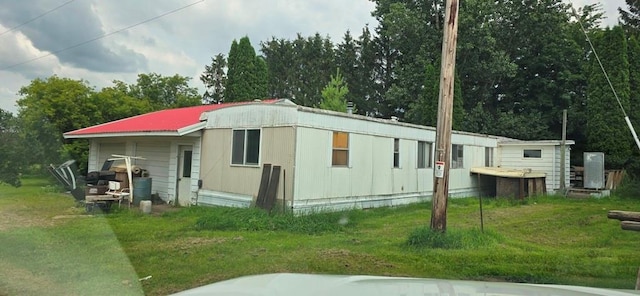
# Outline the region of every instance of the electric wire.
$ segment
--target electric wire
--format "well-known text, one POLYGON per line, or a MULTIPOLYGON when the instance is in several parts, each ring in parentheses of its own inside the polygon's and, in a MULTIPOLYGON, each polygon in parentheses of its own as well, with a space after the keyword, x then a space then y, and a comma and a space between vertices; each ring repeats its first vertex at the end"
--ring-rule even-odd
POLYGON ((201 0, 192 3, 150 18, 134 24, 99 36, 73 45, 59 50, 53 51, 43 55, 37 57, 13 64, 8 66, 0 67, 0 71, 9 69, 26 64, 30 63, 37 60, 57 54, 62 52, 82 46, 87 44, 107 37, 127 30, 140 25, 144 24, 185 9, 205 1, 206 0, 201 0))
POLYGON ((10 28, 4 32, 0 33, 0 36, 15 30, 38 19, 67 5, 76 0, 70 0, 54 8, 27 21, 15 26, 10 28))

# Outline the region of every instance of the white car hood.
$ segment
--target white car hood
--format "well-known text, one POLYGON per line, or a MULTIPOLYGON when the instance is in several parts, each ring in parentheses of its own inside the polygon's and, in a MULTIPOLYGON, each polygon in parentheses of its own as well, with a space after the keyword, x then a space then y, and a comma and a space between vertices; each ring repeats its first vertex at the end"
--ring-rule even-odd
POLYGON ((619 296, 640 295, 639 291, 605 289, 579 286, 557 285, 527 284, 496 282, 467 281, 432 279, 374 276, 324 275, 278 273, 261 275, 247 276, 211 284, 181 292, 173 295, 219 295, 242 296, 258 296, 277 295, 282 296, 315 295, 345 296, 358 295, 396 295, 401 296, 418 295, 422 296, 433 295, 464 295, 473 296, 477 295, 490 296, 517 295, 556 296, 586 295, 619 296))

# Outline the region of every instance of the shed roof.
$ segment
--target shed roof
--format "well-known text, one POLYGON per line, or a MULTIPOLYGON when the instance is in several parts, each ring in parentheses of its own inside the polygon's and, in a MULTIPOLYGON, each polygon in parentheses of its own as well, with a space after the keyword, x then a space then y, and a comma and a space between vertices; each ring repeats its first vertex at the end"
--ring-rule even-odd
POLYGON ((537 171, 533 171, 530 169, 520 169, 497 167, 472 167, 470 170, 471 173, 508 178, 543 178, 546 176, 545 172, 537 171))
MULTIPOLYGON (((139 115, 114 121, 88 127, 64 133, 64 138, 88 138, 103 137, 126 136, 181 136, 199 130, 205 126, 200 119, 202 113, 216 110, 235 105, 247 104, 256 102, 240 102, 236 103, 231 103, 204 105, 180 108, 162 110, 139 115)), ((279 100, 272 99, 259 102, 262 103, 274 103, 279 100)))

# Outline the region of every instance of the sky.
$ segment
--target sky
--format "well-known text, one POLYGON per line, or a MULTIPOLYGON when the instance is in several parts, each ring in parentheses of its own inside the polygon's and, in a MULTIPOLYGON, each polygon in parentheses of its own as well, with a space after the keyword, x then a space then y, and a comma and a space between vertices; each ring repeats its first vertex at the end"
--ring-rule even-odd
MULTIPOLYGON (((0 108, 16 114, 18 110, 16 103, 19 89, 37 78, 46 78, 54 75, 87 82, 98 90, 118 80, 133 84, 140 73, 156 73, 168 76, 177 74, 191 78, 191 85, 203 91, 203 86, 199 78, 205 66, 211 63, 211 58, 220 53, 227 55, 232 41, 248 36, 255 49, 259 52, 260 42, 275 38, 294 39, 297 34, 307 37, 317 33, 323 36, 329 36, 334 43, 339 43, 347 30, 357 37, 366 25, 373 31, 378 22, 370 15, 375 6, 370 0, 140 0, 133 1, 127 0, 0 0, 0 108)), ((601 2, 608 18, 604 25, 617 24, 617 7, 626 7, 624 0, 572 0, 576 7, 601 2)))

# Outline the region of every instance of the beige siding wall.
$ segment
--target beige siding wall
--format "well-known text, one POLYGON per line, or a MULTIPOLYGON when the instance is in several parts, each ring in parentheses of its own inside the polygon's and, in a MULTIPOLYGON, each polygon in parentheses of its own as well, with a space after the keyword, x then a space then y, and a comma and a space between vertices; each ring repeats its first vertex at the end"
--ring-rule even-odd
POLYGON ((204 131, 200 166, 203 183, 203 189, 208 190, 226 192, 253 196, 255 200, 258 192, 262 171, 262 165, 266 163, 274 165, 280 165, 286 172, 286 181, 281 171, 278 195, 277 199, 283 199, 283 184, 286 184, 286 193, 287 199, 291 197, 293 185, 293 175, 295 147, 295 129, 290 127, 261 128, 260 153, 260 164, 256 166, 247 166, 231 165, 231 157, 232 129, 209 129, 204 131))

